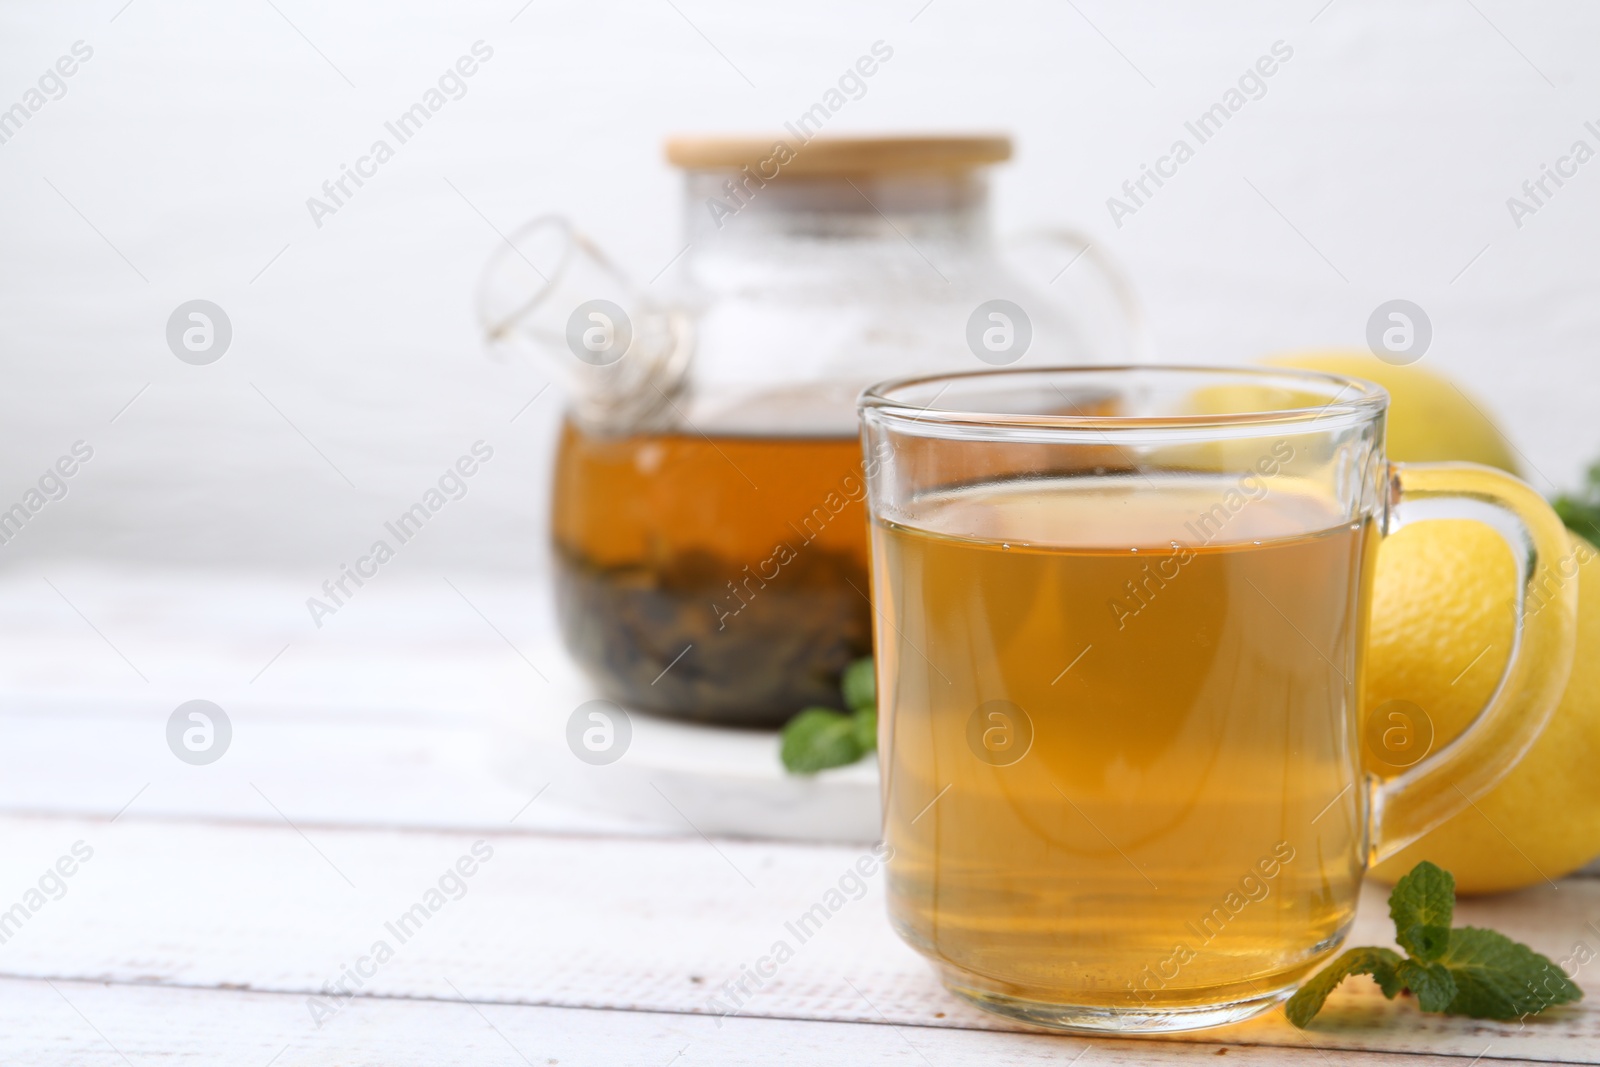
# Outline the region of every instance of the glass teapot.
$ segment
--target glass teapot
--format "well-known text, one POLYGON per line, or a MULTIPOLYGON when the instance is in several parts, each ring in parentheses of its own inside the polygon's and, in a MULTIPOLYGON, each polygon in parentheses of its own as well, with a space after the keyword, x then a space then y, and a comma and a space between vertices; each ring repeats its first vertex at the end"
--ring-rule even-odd
POLYGON ((538 218, 508 239, 486 268, 478 310, 492 348, 534 351, 565 383, 570 401, 555 463, 552 523, 558 612, 568 648, 604 694, 630 708, 694 721, 775 726, 808 705, 837 706, 839 674, 852 659, 872 652, 864 478, 889 457, 861 454, 854 399, 865 386, 888 377, 1018 363, 1055 365, 1137 355, 1141 337, 1131 289, 1091 244, 1065 231, 1045 234, 1005 258, 989 234, 987 167, 1011 156, 1006 137, 788 138, 681 138, 668 141, 667 158, 685 172, 686 245, 659 276, 639 285, 562 217, 538 218), (1096 282, 1094 294, 1073 300, 1050 288, 1081 257, 1101 269, 1072 283, 1096 282))

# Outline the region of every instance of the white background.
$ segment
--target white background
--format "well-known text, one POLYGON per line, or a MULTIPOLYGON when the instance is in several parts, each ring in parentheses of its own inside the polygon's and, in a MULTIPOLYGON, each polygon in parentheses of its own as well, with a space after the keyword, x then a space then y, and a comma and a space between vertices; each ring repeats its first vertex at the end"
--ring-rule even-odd
POLYGON ((547 210, 572 214, 638 276, 651 277, 681 248, 678 177, 660 158, 663 136, 680 131, 763 132, 804 111, 877 39, 895 49, 866 94, 833 120, 829 132, 1005 130, 1017 137, 1018 157, 996 175, 998 229, 1071 221, 1089 230, 1134 276, 1153 323, 1157 356, 1173 361, 1242 362, 1281 348, 1362 344, 1367 316, 1380 301, 1408 297, 1430 313, 1436 338, 1423 364, 1453 374, 1505 423, 1541 490, 1572 484, 1599 443, 1594 364, 1600 162, 1590 164, 1519 230, 1505 200, 1571 145, 1600 114, 1593 58, 1600 12, 1579 3, 1514 6, 1501 0, 1186 4, 823 1, 784 5, 682 0, 636 2, 357 3, 8 0, 0 10, 0 108, 9 107, 78 39, 95 55, 0 153, 0 508, 8 506, 77 438, 96 449, 65 500, 49 505, 0 555, 13 568, 62 555, 106 561, 276 566, 304 573, 310 586, 359 553, 478 438, 492 443, 496 457, 393 566, 539 570, 544 550, 546 471, 561 400, 554 389, 510 422, 549 379, 538 366, 490 361, 478 341, 470 303, 478 272, 504 230, 547 210), (315 228, 304 203, 481 38, 495 57, 344 209, 315 228), (1148 206, 1116 229, 1105 202, 1280 39, 1295 56, 1148 206), (234 324, 232 349, 213 366, 185 366, 167 350, 163 330, 174 306, 199 296, 221 304, 234 324))

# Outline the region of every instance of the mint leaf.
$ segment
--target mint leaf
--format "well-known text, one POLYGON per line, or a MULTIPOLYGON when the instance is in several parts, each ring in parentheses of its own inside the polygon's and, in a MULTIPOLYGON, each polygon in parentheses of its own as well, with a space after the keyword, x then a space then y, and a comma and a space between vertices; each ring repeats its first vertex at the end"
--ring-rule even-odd
POLYGON ((791 773, 812 774, 822 770, 854 763, 863 756, 863 748, 858 740, 856 719, 834 710, 819 707, 804 709, 787 723, 782 732, 780 755, 784 767, 791 773))
POLYGON ((1540 1012, 1549 1006, 1581 1000, 1582 992, 1550 959, 1497 932, 1470 927, 1452 930, 1448 948, 1439 962, 1450 971, 1458 990, 1446 1010, 1451 1014, 1506 1020, 1540 1012))
POLYGON ((1397 973, 1403 961, 1398 954, 1389 949, 1368 947, 1348 950, 1303 985, 1286 1003, 1285 1012, 1290 1022, 1298 1028, 1304 1028, 1321 1009, 1326 999, 1345 978, 1353 974, 1369 974, 1377 981, 1385 996, 1392 999, 1402 986, 1397 973))
POLYGON ((1588 467, 1586 485, 1577 493, 1558 496, 1552 503, 1553 508, 1569 529, 1592 542, 1600 541, 1600 462, 1588 467))
POLYGON ((840 680, 841 693, 851 713, 842 713, 829 708, 815 707, 804 709, 786 724, 782 732, 780 759, 790 773, 807 774, 853 763, 876 749, 877 719, 874 662, 870 656, 849 663, 840 680))
POLYGON ((1440 959, 1449 943, 1454 901, 1454 880, 1451 874, 1431 862, 1422 861, 1396 883, 1389 898, 1390 915, 1395 925, 1397 942, 1414 958, 1426 962, 1440 959))
POLYGON ((1415 959, 1408 959, 1401 964, 1398 970, 1398 977, 1405 987, 1415 994, 1422 1010, 1430 1012, 1445 1012, 1457 993, 1457 986, 1448 968, 1440 962, 1420 962, 1415 959))
POLYGON ((1566 527, 1574 533, 1592 542, 1600 540, 1600 506, 1567 496, 1563 495, 1556 498, 1552 503, 1553 508, 1566 527))
POLYGON ((853 711, 876 707, 876 683, 873 657, 865 657, 854 661, 846 668, 841 679, 841 689, 845 706, 853 711))
POLYGON ((1303 985, 1286 1004, 1286 1014, 1293 1025, 1304 1029, 1342 979, 1353 973, 1371 973, 1390 999, 1402 986, 1416 994, 1421 1010, 1480 1018, 1515 1019, 1583 998, 1582 991, 1550 959, 1495 931, 1469 927, 1453 928, 1454 876, 1426 860, 1397 882, 1390 896, 1390 914, 1397 931, 1397 940, 1411 957, 1404 960, 1386 948, 1351 948, 1303 985))
POLYGON ((877 748, 877 731, 878 717, 875 708, 867 707, 856 711, 853 716, 855 739, 863 754, 873 751, 877 748))

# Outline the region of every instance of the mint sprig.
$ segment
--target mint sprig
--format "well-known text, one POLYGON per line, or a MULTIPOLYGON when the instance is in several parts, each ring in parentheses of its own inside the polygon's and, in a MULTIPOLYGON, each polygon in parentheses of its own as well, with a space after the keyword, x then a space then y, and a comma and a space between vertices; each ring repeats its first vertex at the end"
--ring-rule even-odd
POLYGON ((855 660, 846 668, 841 679, 841 694, 849 713, 821 707, 806 708, 791 719, 782 730, 780 757, 787 771, 797 774, 813 774, 822 770, 854 763, 876 748, 877 717, 874 667, 871 657, 855 660))
POLYGON ((1302 1029, 1315 1017, 1332 991, 1350 974, 1369 974, 1390 1000, 1404 989, 1415 994, 1422 1011, 1504 1020, 1536 1014, 1549 1007, 1581 1000, 1583 993, 1550 959, 1496 932, 1472 927, 1453 928, 1454 876, 1425 860, 1396 883, 1389 899, 1390 915, 1396 926, 1396 939, 1409 956, 1403 959, 1390 949, 1366 947, 1347 950, 1299 989, 1284 1007, 1288 1019, 1302 1029))

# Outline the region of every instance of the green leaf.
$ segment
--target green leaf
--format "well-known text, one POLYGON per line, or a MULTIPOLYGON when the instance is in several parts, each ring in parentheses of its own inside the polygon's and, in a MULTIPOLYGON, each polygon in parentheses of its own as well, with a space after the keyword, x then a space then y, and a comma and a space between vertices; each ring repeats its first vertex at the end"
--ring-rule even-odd
POLYGON ((1440 958, 1446 950, 1451 936, 1451 928, 1444 926, 1432 926, 1416 924, 1401 931, 1397 930, 1396 940, 1407 952, 1413 958, 1423 962, 1433 962, 1440 958))
POLYGON ((846 707, 854 711, 876 707, 876 683, 873 657, 865 657, 854 661, 844 671, 841 680, 841 690, 846 707))
POLYGON ((1390 916, 1395 925, 1398 943, 1414 958, 1427 962, 1440 959, 1449 943, 1454 901, 1454 880, 1451 874, 1431 862, 1425 861, 1418 864, 1395 884, 1389 899, 1390 916))
POLYGON ((1600 462, 1588 467, 1586 485, 1578 493, 1560 495, 1552 504, 1555 511, 1569 529, 1592 542, 1600 541, 1600 462))
POLYGON ((1365 947, 1348 950, 1303 985, 1285 1005, 1285 1013, 1292 1024, 1303 1029, 1321 1009, 1326 999, 1345 978, 1353 974, 1369 974, 1376 980, 1385 996, 1392 999, 1402 987, 1397 973, 1402 961, 1398 954, 1389 949, 1365 947))
POLYGON ((1446 1009, 1450 1014, 1506 1020, 1540 1012, 1549 1006, 1573 1002, 1582 998, 1582 991, 1548 958, 1498 932, 1465 926, 1452 931, 1448 948, 1439 962, 1450 971, 1458 990, 1446 1009))
MULTIPOLYGON (((1424 860, 1397 883, 1390 896, 1390 914, 1396 926, 1397 940, 1411 956, 1403 961, 1394 951, 1378 948, 1352 948, 1312 978, 1286 1004, 1286 1015, 1294 1025, 1303 1029, 1318 1012, 1333 989, 1350 973, 1372 974, 1390 999, 1402 986, 1415 994, 1423 1011, 1505 1020, 1536 1014, 1551 1006, 1581 1000, 1583 991, 1550 959, 1495 931, 1469 927, 1451 929, 1454 901, 1454 878, 1446 871, 1424 860)), ((1590 473, 1600 479, 1600 466, 1590 473)))
POLYGON ((785 725, 782 734, 780 756, 784 767, 791 773, 812 774, 822 770, 854 763, 864 754, 857 737, 857 725, 854 717, 829 709, 817 707, 802 710, 785 725))
POLYGON ((1398 977, 1405 987, 1416 995, 1421 1009, 1428 1012, 1445 1012, 1457 993, 1457 986, 1448 968, 1440 962, 1420 962, 1415 959, 1408 959, 1401 964, 1398 970, 1398 977))
POLYGON ((870 706, 856 711, 853 716, 856 740, 863 754, 877 750, 877 730, 878 718, 876 710, 870 706))
POLYGON ((1568 529, 1592 542, 1600 541, 1600 507, 1562 494, 1553 501, 1552 507, 1568 529))

